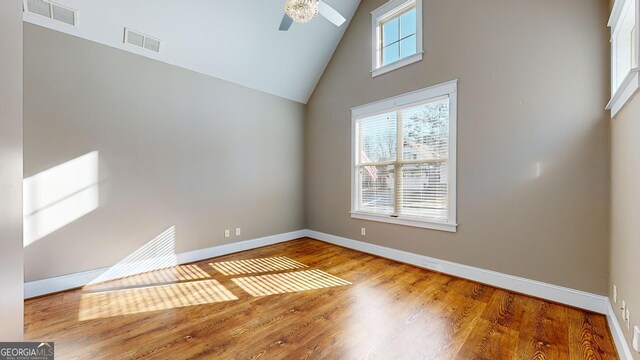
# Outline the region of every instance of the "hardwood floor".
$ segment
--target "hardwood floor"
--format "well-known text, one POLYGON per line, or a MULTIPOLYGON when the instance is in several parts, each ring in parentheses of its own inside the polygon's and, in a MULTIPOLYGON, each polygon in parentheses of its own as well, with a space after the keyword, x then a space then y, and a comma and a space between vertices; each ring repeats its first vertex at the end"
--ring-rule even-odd
POLYGON ((517 294, 310 239, 300 239, 284 243, 131 277, 25 301, 25 336, 28 341, 55 341, 56 359, 300 359, 618 359, 604 316, 517 294))

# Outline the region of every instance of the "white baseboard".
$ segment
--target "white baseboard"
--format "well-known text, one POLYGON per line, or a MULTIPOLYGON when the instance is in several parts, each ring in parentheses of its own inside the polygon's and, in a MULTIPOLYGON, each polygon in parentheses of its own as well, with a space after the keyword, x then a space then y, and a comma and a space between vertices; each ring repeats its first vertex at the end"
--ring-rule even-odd
MULTIPOLYGON (((247 250, 292 240, 307 236, 306 230, 296 231, 269 236, 228 244, 177 254, 177 264, 184 264, 214 257, 247 250)), ((82 272, 39 280, 28 282, 24 284, 24 295, 25 299, 79 287, 86 285, 106 272, 110 268, 102 268, 82 272)))
POLYGON ((211 247, 178 254, 177 259, 179 264, 189 263, 206 259, 238 252, 248 250, 301 238, 307 236, 307 230, 300 230, 291 232, 273 235, 265 237, 242 241, 218 246, 211 247))
POLYGON ((408 252, 332 235, 315 231, 308 231, 307 235, 312 238, 364 252, 424 268, 479 282, 512 291, 603 314, 608 313, 608 298, 603 296, 560 286, 479 268, 408 252))
POLYGON ((622 328, 621 328, 616 316, 616 313, 611 302, 607 300, 608 304, 608 310, 606 315, 610 330, 612 336, 620 358, 626 360, 632 360, 633 358, 629 347, 623 332, 622 328))
POLYGON ((61 291, 76 288, 87 284, 107 271, 110 268, 101 268, 92 270, 44 279, 28 282, 24 284, 24 298, 26 299, 38 296, 61 291))

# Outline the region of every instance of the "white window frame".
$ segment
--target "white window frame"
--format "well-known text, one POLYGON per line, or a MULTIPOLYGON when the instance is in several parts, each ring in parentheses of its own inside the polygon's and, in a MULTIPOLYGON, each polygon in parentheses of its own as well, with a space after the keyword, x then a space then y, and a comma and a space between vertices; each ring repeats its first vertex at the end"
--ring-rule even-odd
POLYGON ((639 75, 640 71, 637 65, 640 64, 640 36, 637 35, 640 33, 640 0, 616 0, 615 2, 607 25, 611 28, 611 82, 612 96, 610 101, 605 108, 611 111, 612 119, 618 112, 631 98, 640 88, 640 80, 639 75), (617 70, 616 66, 617 62, 617 43, 615 40, 624 18, 625 12, 634 1, 635 3, 635 21, 636 33, 635 44, 636 48, 635 61, 636 67, 632 67, 627 74, 622 82, 616 88, 617 70))
POLYGON ((457 186, 456 174, 457 166, 457 147, 456 143, 457 135, 457 79, 448 82, 436 85, 383 100, 352 108, 351 151, 351 218, 382 222, 451 232, 457 232, 456 190, 457 186), (449 100, 449 127, 448 192, 448 214, 449 218, 447 222, 440 222, 399 216, 394 217, 356 211, 358 198, 357 193, 358 186, 356 182, 358 181, 356 159, 356 121, 361 118, 407 107, 433 99, 448 96, 449 100))
POLYGON ((372 16, 372 26, 371 30, 372 36, 372 78, 422 60, 423 56, 423 41, 422 20, 423 16, 422 5, 422 0, 391 0, 370 13, 372 16), (381 41, 381 24, 390 17, 414 4, 416 8, 416 53, 389 64, 381 65, 379 59, 378 52, 381 41))

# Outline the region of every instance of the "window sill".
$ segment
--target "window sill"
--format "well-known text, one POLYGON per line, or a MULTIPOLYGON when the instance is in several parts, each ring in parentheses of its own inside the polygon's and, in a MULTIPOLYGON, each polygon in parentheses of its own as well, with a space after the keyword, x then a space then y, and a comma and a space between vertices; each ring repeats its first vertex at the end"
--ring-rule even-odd
POLYGON ((611 110, 611 118, 614 118, 621 109, 627 103, 640 87, 640 81, 639 77, 640 69, 638 68, 632 68, 619 87, 606 107, 607 110, 611 110))
POLYGON ((457 224, 453 224, 433 222, 404 218, 397 218, 386 216, 368 214, 355 212, 351 212, 351 218, 372 221, 382 222, 400 225, 430 229, 449 232, 457 232, 457 224))
POLYGON ((372 70, 372 77, 376 77, 386 73, 403 67, 414 63, 422 60, 423 56, 423 52, 419 52, 417 53, 399 60, 389 64, 383 66, 376 69, 372 70))

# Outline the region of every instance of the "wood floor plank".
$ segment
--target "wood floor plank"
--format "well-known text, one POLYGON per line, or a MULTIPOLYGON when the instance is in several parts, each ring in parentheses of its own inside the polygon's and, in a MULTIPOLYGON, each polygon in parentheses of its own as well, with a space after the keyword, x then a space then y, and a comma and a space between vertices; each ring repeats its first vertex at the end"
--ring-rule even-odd
POLYGON ((569 313, 576 310, 539 300, 529 298, 525 305, 527 310, 524 317, 518 341, 517 357, 523 359, 540 359, 538 360, 550 359, 569 358, 568 337, 569 339, 569 326, 567 322, 563 320, 568 318, 569 313))
POLYGON ((577 311, 579 312, 570 312, 569 317, 569 351, 571 359, 608 359, 616 355, 615 348, 611 340, 610 334, 606 326, 606 320, 601 316, 590 313, 577 311))
POLYGON ((25 301, 25 339, 36 341, 55 341, 56 359, 419 359, 618 359, 604 316, 552 303, 318 241, 305 238, 176 267, 137 275, 25 301), (260 276, 259 288, 245 278, 260 276))

